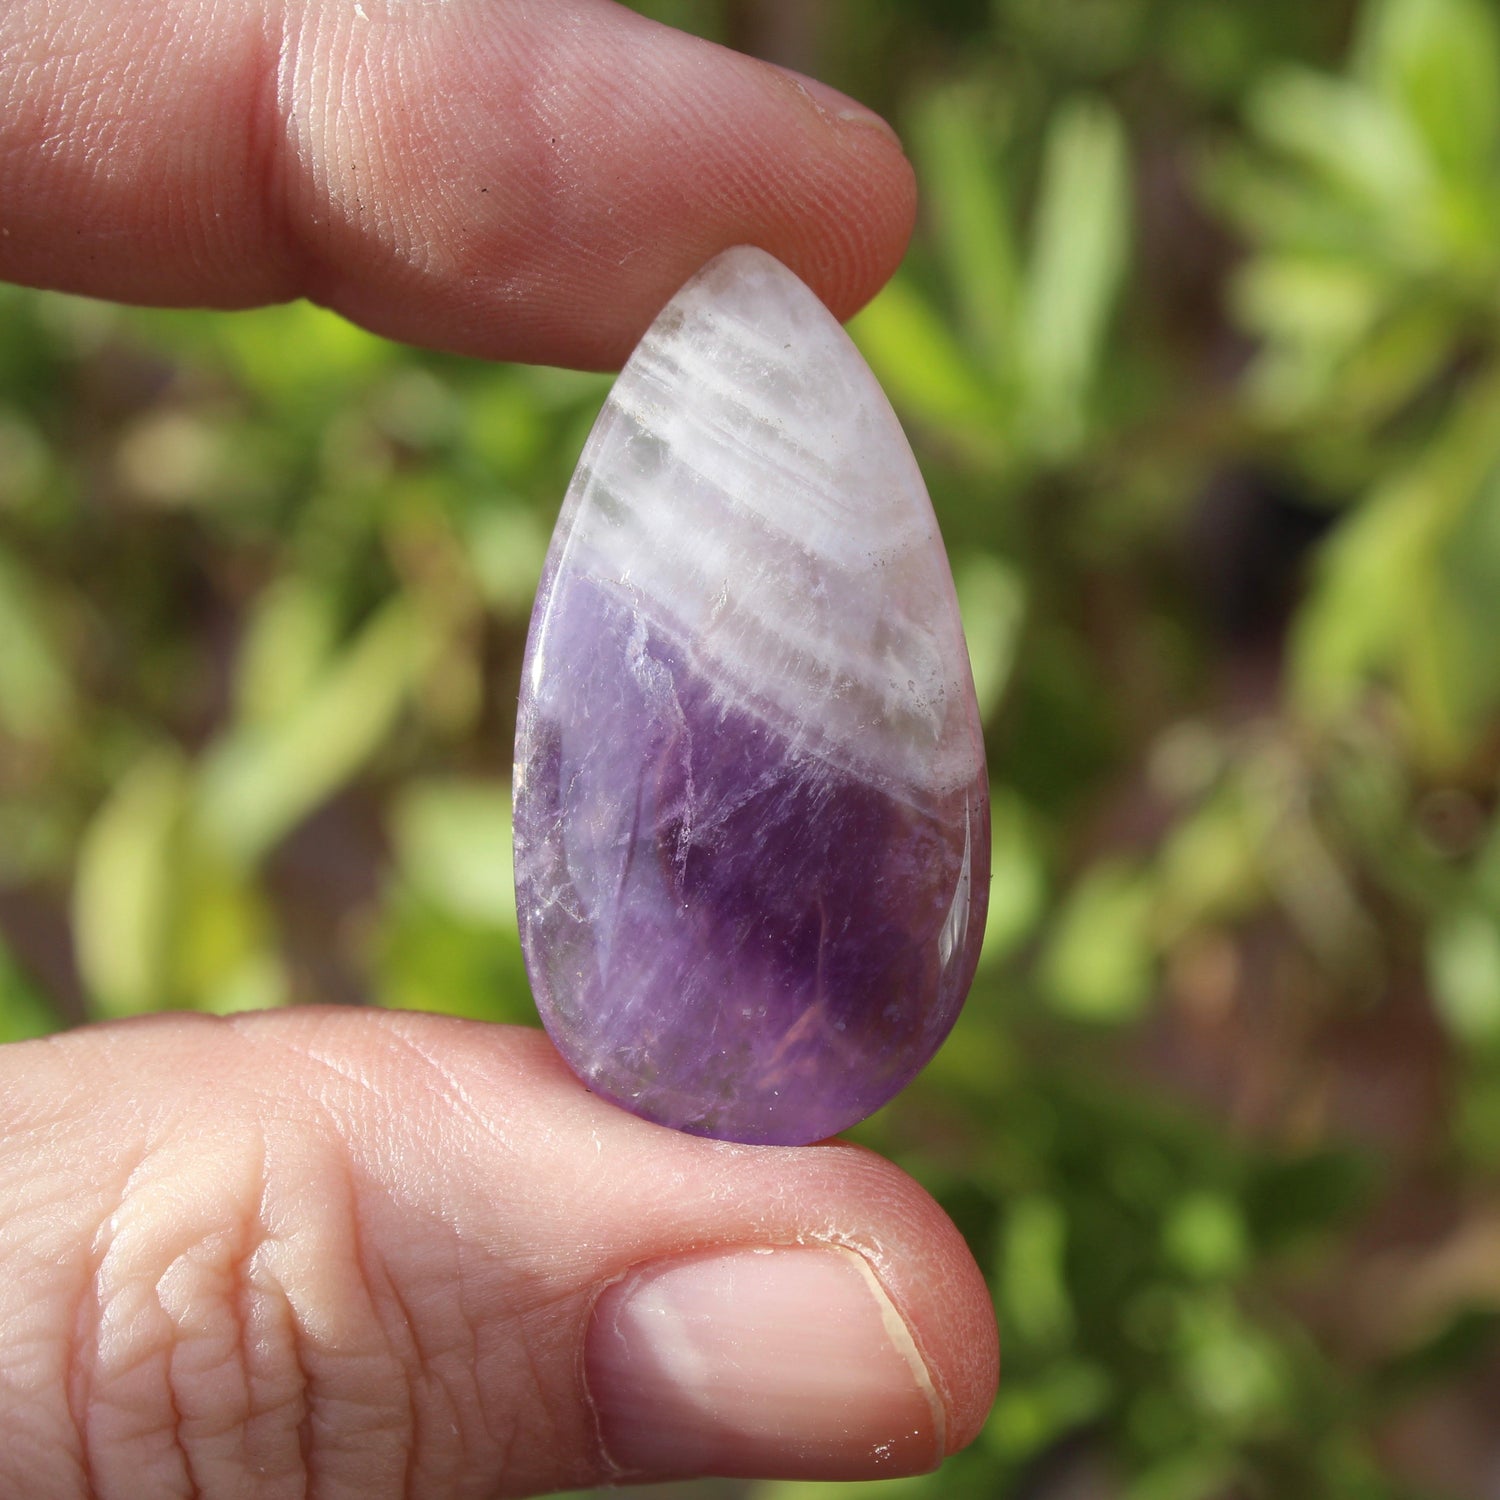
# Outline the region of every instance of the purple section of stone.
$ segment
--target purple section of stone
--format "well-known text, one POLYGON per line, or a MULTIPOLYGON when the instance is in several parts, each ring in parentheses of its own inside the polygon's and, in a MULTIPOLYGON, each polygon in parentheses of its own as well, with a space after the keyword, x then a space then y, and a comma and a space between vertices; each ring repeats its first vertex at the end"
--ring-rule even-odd
POLYGON ((540 646, 557 663, 523 699, 517 757, 516 862, 521 932, 542 1020, 588 1086, 644 1117, 696 1133, 748 1142, 803 1144, 842 1130, 887 1102, 928 1060, 955 1021, 975 968, 988 882, 989 814, 982 782, 922 807, 812 754, 798 751, 757 715, 726 705, 713 682, 694 669, 691 652, 591 578, 564 568, 545 580, 537 618, 546 622, 540 646))
POLYGON ((983 742, 952 581, 923 481, 888 402, 848 337, 807 288, 764 252, 741 247, 715 259, 672 300, 630 359, 595 425, 564 504, 539 592, 523 675, 516 755, 516 873, 521 938, 541 1016, 562 1053, 589 1086, 641 1115, 688 1131, 749 1142, 803 1144, 842 1130, 886 1102, 930 1057, 955 1020, 976 964, 987 900, 989 829, 983 742))

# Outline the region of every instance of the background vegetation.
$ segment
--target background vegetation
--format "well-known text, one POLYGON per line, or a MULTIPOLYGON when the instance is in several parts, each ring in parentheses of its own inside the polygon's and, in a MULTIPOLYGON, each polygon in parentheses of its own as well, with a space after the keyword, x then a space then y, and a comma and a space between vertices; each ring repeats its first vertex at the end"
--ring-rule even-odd
MULTIPOLYGON (((977 0, 660 3, 650 13, 830 78, 893 116, 920 169, 926 216, 907 266, 853 329, 909 425, 951 547, 988 729, 996 806, 994 908, 979 982, 955 1037, 918 1084, 859 1132, 938 1194, 990 1273, 1006 1336, 1006 1385, 983 1439, 934 1478, 880 1487, 891 1500, 1294 1500, 1500 1497, 1500 400, 1500 25, 1485 0, 977 0)), ((509 866, 509 760, 520 647, 550 523, 606 380, 426 355, 383 343, 305 305, 234 316, 145 313, 0 288, 0 1035, 169 1006, 222 1010, 323 999, 532 1020, 514 926, 509 866)), ((809 1500, 821 1486, 760 1485, 758 1500, 809 1500)))

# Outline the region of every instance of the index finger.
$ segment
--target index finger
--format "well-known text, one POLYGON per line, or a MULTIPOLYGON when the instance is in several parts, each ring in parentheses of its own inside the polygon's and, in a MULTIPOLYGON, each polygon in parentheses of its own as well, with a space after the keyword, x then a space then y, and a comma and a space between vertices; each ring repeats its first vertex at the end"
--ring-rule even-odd
POLYGON ((849 315, 881 286, 903 254, 915 207, 912 173, 892 132, 854 102, 774 68, 644 19, 606 0, 456 0, 427 6, 388 0, 18 0, 0 13, 0 278, 146 304, 233 308, 308 296, 391 338, 487 357, 598 367, 617 366, 669 294, 703 261, 734 242, 759 243, 808 281, 840 317, 849 315))

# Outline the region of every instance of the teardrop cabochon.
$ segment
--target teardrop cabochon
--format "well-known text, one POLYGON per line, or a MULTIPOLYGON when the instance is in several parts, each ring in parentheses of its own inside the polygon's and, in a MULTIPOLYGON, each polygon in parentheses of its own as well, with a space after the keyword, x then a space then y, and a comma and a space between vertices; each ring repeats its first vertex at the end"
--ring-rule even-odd
POLYGON ((590 1088, 643 1117, 695 1133, 751 1143, 806 1144, 842 1130, 887 1102, 928 1060, 953 1025, 975 972, 989 889, 989 807, 981 728, 950 571, 924 484, 894 412, 849 337, 811 291, 765 251, 739 246, 710 261, 665 307, 629 360, 596 422, 563 505, 540 584, 523 671, 515 763, 515 878, 521 939, 539 1011, 557 1047, 590 1088))

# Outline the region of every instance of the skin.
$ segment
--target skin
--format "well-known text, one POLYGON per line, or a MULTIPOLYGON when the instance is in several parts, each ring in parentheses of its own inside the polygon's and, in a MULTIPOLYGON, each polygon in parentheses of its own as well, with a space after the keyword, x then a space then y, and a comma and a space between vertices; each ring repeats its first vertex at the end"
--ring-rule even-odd
MULTIPOLYGON (((989 1411, 997 1373, 994 1321, 984 1284, 957 1232, 923 1191, 890 1164, 846 1143, 790 1151, 701 1141, 637 1121, 586 1093, 539 1034, 430 1017, 315 1009, 229 1020, 163 1016, 0 1049, 0 1494, 62 1500, 86 1496, 494 1496, 531 1494, 619 1477, 602 1444, 583 1352, 596 1300, 635 1268, 742 1247, 836 1246, 859 1255, 900 1317, 931 1378, 945 1452, 970 1442, 989 1411)), ((13 0, 0 10, 0 278, 120 300, 233 309, 305 295, 391 337, 482 357, 615 367, 674 288, 718 249, 750 240, 778 255, 844 317, 877 291, 901 257, 913 219, 914 181, 893 134, 850 101, 597 0, 369 0, 280 5, 271 0, 13 0)), ((798 1458, 768 1450, 747 1459, 767 1472, 796 1473, 798 1458)))

